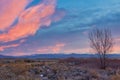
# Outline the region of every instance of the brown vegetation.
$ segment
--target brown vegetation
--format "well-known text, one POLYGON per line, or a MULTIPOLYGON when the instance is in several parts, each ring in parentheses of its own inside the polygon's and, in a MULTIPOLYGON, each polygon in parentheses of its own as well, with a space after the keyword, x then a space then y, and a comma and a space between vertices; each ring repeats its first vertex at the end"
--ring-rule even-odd
POLYGON ((118 59, 109 59, 108 61, 110 64, 109 63, 109 68, 107 68, 104 70, 99 69, 99 66, 97 66, 97 62, 98 60, 94 58, 87 59, 71 58, 67 58, 67 59, 43 60, 35 59, 37 60, 27 60, 27 61, 23 59, 18 60, 14 59, 8 60, 10 59, 4 59, 0 61, 0 80, 120 80, 120 60, 118 59), (112 65, 111 64, 114 64, 114 66, 112 65), (10 62, 7 62, 8 61, 10 62))

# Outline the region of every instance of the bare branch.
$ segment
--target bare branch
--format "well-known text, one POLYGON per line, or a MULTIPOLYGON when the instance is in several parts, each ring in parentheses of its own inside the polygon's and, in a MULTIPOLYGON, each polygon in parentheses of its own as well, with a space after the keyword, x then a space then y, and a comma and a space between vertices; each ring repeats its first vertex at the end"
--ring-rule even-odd
POLYGON ((106 56, 108 52, 109 54, 112 50, 113 46, 113 40, 111 32, 111 30, 107 28, 103 29, 99 29, 97 28, 93 30, 89 33, 90 46, 96 53, 97 55, 98 53, 101 63, 101 68, 104 68, 105 70, 106 66, 106 56))

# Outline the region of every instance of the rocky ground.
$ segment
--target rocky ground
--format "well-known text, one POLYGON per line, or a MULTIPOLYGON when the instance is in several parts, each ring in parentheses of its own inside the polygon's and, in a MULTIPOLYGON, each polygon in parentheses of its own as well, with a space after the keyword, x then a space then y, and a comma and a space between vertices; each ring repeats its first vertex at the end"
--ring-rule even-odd
POLYGON ((59 60, 48 60, 42 61, 38 60, 33 61, 27 60, 28 61, 22 60, 18 60, 20 61, 14 60, 9 61, 11 60, 6 61, 8 60, 1 60, 0 65, 0 80, 120 80, 120 72, 119 68, 115 69, 117 68, 110 68, 110 67, 105 70, 100 69, 95 67, 94 66, 89 68, 89 64, 86 68, 84 65, 86 65, 85 63, 81 65, 79 65, 73 62, 74 61, 70 62, 72 61, 67 62, 63 61, 65 62, 59 62, 59 60))

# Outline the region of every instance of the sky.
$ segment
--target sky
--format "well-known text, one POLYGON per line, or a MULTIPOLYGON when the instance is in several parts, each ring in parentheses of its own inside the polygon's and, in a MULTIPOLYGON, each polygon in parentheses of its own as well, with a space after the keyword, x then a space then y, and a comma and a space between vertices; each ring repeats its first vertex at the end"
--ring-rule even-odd
POLYGON ((100 28, 104 28, 106 27, 111 28, 115 43, 113 51, 113 53, 120 53, 120 4, 120 0, 0 0, 0 55, 20 56, 24 55, 45 54, 49 53, 54 54, 59 54, 63 53, 67 54, 72 53, 81 53, 79 54, 86 53, 91 53, 91 50, 89 46, 88 32, 97 27, 100 28))

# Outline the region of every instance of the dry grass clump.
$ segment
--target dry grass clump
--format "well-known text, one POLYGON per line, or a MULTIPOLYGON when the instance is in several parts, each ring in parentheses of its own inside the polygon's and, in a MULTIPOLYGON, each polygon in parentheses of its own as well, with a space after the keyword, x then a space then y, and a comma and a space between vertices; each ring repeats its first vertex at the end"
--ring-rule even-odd
POLYGON ((100 78, 100 74, 96 71, 94 70, 90 70, 89 75, 92 77, 90 78, 96 79, 100 78))
POLYGON ((120 75, 119 74, 111 76, 111 79, 109 80, 120 80, 120 75))
POLYGON ((29 69, 25 63, 17 63, 15 64, 14 62, 13 64, 9 64, 8 68, 12 71, 10 72, 12 72, 17 75, 23 74, 27 71, 29 70, 29 69))
POLYGON ((0 67, 4 66, 2 65, 4 64, 0 64, 0 67))

